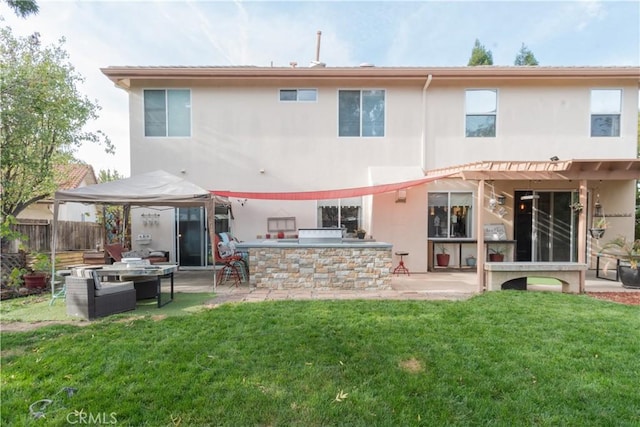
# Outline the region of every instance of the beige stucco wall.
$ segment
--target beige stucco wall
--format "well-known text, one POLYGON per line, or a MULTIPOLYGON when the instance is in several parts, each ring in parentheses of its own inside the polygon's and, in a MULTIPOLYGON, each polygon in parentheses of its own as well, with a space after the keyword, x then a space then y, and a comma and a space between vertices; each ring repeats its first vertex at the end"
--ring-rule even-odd
POLYGON ((427 142, 425 156, 427 170, 482 160, 547 160, 554 155, 562 159, 632 158, 636 156, 637 133, 638 87, 607 82, 606 86, 596 81, 580 81, 576 83, 507 83, 486 81, 468 82, 463 86, 456 84, 434 80, 427 91, 427 142), (590 138, 590 90, 603 88, 623 89, 621 134, 619 138, 590 138), (496 138, 465 138, 465 89, 494 89, 498 90, 496 129, 496 138))
MULTIPOLYGON (((454 82, 434 79, 424 93, 423 85, 370 81, 345 84, 299 81, 294 84, 279 81, 241 86, 182 81, 135 81, 130 93, 131 174, 160 169, 180 175, 207 189, 258 191, 304 191, 372 185, 371 167, 436 168, 484 160, 546 160, 555 155, 562 159, 633 158, 636 152, 638 88, 619 82, 602 83, 595 80, 578 80, 574 83, 554 81, 518 83, 493 80, 454 82), (146 88, 191 88, 192 134, 191 138, 144 138, 142 92, 146 88), (386 90, 385 138, 338 138, 337 133, 337 90, 351 88, 386 90), (464 90, 472 88, 498 88, 497 138, 464 138, 464 90), (623 88, 622 126, 620 138, 593 138, 589 137, 590 115, 590 89, 603 87, 623 88), (311 103, 282 103, 277 99, 280 88, 318 88, 318 101, 311 103)), ((475 182, 440 181, 407 190, 407 203, 395 203, 395 194, 378 195, 365 200, 365 227, 376 240, 393 243, 393 253, 399 250, 411 252, 405 260, 411 271, 427 271, 427 192, 450 189, 475 191, 475 182)), ((317 226, 316 202, 246 201, 231 199, 234 218, 231 231, 243 241, 267 232, 266 218, 276 216, 295 216, 298 228, 317 226)), ((602 188, 601 199, 608 211, 633 212, 633 187, 631 183, 590 182, 588 186, 602 188)), ((172 213, 162 213, 162 225, 153 235, 158 248, 173 247, 175 228, 172 213)), ((504 222, 509 236, 513 236, 513 200, 508 200, 506 207, 512 211, 502 219, 488 212, 486 222, 504 222)), ((507 194, 532 187, 530 182, 499 183, 501 191, 507 194)), ((612 231, 632 229, 632 218, 622 217, 611 218, 612 231)), ((540 190, 577 188, 578 183, 546 183, 536 188, 540 190)), ((133 236, 147 230, 133 219, 133 236)))

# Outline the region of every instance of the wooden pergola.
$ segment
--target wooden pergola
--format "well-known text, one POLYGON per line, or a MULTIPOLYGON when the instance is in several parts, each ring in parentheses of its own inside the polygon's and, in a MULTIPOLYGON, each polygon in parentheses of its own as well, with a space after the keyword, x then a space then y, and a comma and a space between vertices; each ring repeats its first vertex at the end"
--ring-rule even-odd
MULTIPOLYGON (((481 206, 485 196, 484 188, 487 181, 567 181, 576 182, 579 195, 579 203, 586 207, 589 181, 626 180, 635 180, 640 179, 640 159, 600 159, 596 160, 561 160, 539 161, 483 161, 427 171, 424 177, 443 177, 477 181, 478 188, 477 195, 477 206, 481 206)), ((587 213, 584 209, 579 212, 578 221, 578 263, 586 263, 587 230, 587 213)), ((478 288, 479 292, 485 291, 485 278, 484 273, 485 253, 482 245, 478 245, 477 254, 477 262, 478 288)), ((484 228, 484 209, 477 209, 475 221, 477 232, 477 240, 482 243, 485 239, 484 228)), ((580 293, 584 292, 585 276, 583 271, 580 280, 580 293)))

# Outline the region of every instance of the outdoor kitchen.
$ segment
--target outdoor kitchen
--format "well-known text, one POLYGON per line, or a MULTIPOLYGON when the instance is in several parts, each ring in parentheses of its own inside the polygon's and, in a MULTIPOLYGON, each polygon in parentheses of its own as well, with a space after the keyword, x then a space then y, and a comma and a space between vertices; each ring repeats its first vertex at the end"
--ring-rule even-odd
POLYGON ((379 242, 369 239, 343 238, 343 230, 336 228, 299 228, 297 238, 273 239, 259 239, 236 244, 237 251, 248 252, 250 284, 258 288, 283 289, 308 288, 321 290, 344 289, 383 290, 391 289, 392 247, 390 243, 379 242))

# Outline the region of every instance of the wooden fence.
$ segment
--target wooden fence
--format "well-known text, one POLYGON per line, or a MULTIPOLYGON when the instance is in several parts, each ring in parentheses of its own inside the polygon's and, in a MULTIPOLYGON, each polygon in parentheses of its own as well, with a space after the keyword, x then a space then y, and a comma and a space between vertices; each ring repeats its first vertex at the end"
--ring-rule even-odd
MULTIPOLYGON (((88 222, 58 221, 57 226, 57 240, 56 251, 66 251, 95 249, 97 244, 102 244, 104 232, 101 224, 88 222)), ((30 252, 50 252, 51 248, 52 226, 51 221, 41 220, 31 220, 21 219, 13 228, 20 233, 26 236, 22 243, 30 252)))

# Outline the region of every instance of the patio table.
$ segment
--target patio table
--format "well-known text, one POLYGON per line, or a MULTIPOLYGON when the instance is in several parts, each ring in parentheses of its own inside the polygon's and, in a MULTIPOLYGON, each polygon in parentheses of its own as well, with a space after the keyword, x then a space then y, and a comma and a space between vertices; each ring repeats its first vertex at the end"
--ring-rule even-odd
POLYGON ((135 281, 135 277, 157 277, 157 293, 156 293, 158 308, 162 307, 170 302, 174 300, 174 274, 177 270, 178 266, 174 264, 133 265, 125 263, 115 263, 115 264, 103 266, 97 273, 101 276, 117 276, 121 280, 135 281), (170 278, 170 299, 162 303, 161 292, 161 282, 162 278, 170 278))

